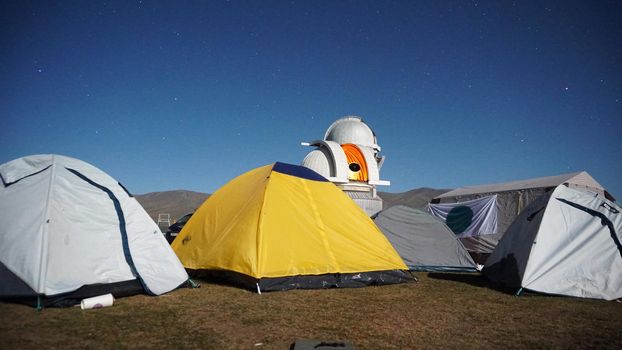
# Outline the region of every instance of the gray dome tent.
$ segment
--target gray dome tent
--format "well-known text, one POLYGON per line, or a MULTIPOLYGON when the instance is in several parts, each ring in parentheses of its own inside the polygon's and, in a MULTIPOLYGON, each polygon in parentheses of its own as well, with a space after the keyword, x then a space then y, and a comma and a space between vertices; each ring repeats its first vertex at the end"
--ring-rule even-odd
POLYGON ((376 224, 389 240, 409 269, 419 271, 476 271, 476 265, 462 244, 445 224, 433 216, 425 212, 402 205, 397 205, 382 211, 374 219, 376 224))

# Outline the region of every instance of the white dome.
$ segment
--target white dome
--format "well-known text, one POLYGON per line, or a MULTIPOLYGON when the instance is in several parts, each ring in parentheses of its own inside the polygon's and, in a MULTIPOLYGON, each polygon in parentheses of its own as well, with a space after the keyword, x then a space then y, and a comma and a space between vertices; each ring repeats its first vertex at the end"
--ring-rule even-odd
POLYGON ((326 178, 330 177, 331 175, 330 173, 331 165, 328 158, 321 149, 316 149, 309 152, 302 162, 303 166, 315 171, 316 172, 326 178))
POLYGON ((378 148, 375 135, 369 126, 365 123, 364 123, 360 117, 352 116, 346 116, 335 121, 328 129, 323 140, 336 142, 340 144, 345 144, 349 143, 366 146, 374 148, 378 148))

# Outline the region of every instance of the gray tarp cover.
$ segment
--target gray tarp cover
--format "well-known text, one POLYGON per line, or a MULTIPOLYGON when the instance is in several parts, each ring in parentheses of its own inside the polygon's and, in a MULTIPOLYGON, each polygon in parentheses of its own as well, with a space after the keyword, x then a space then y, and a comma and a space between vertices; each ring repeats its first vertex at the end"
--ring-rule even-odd
POLYGON ((479 253, 491 253, 507 229, 525 207, 542 195, 552 190, 557 186, 563 183, 567 183, 569 187, 589 189, 596 192, 610 196, 598 182, 586 172, 581 172, 545 177, 521 180, 504 183, 492 184, 477 186, 468 186, 450 191, 436 197, 433 203, 449 203, 462 202, 497 194, 497 232, 493 234, 460 238, 462 242, 468 251, 479 253))
POLYGON ((386 236, 409 268, 417 270, 468 270, 473 271, 477 267, 464 247, 449 228, 439 220, 425 212, 405 206, 399 205, 387 209, 379 213, 374 220, 376 224, 386 236))

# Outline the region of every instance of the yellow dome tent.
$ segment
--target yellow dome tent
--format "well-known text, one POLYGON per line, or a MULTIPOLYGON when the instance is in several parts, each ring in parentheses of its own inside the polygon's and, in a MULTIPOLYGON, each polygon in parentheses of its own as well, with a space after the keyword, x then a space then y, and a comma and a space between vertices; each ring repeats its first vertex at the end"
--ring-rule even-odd
POLYGON ((250 171, 230 181, 206 200, 191 218, 171 245, 186 269, 227 272, 218 274, 248 288, 263 290, 282 290, 298 288, 356 287, 373 284, 387 284, 403 282, 411 278, 403 271, 408 269, 390 243, 365 213, 345 194, 332 183, 308 168, 277 162, 250 171))

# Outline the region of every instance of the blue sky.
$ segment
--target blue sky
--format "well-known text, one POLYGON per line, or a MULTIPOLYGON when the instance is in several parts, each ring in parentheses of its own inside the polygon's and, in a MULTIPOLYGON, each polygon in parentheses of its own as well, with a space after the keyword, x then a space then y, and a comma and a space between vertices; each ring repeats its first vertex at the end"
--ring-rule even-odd
POLYGON ((106 171, 136 193, 178 189, 212 192, 232 178, 255 167, 277 161, 299 164, 310 149, 299 143, 321 138, 329 125, 342 115, 359 115, 374 129, 387 160, 380 176, 393 184, 384 190, 398 192, 420 187, 451 188, 587 170, 616 197, 622 196, 622 3, 618 1, 232 1, 144 1, 94 2, 3 1, 0 7, 0 84, 0 163, 30 154, 53 153, 80 158, 106 171))

